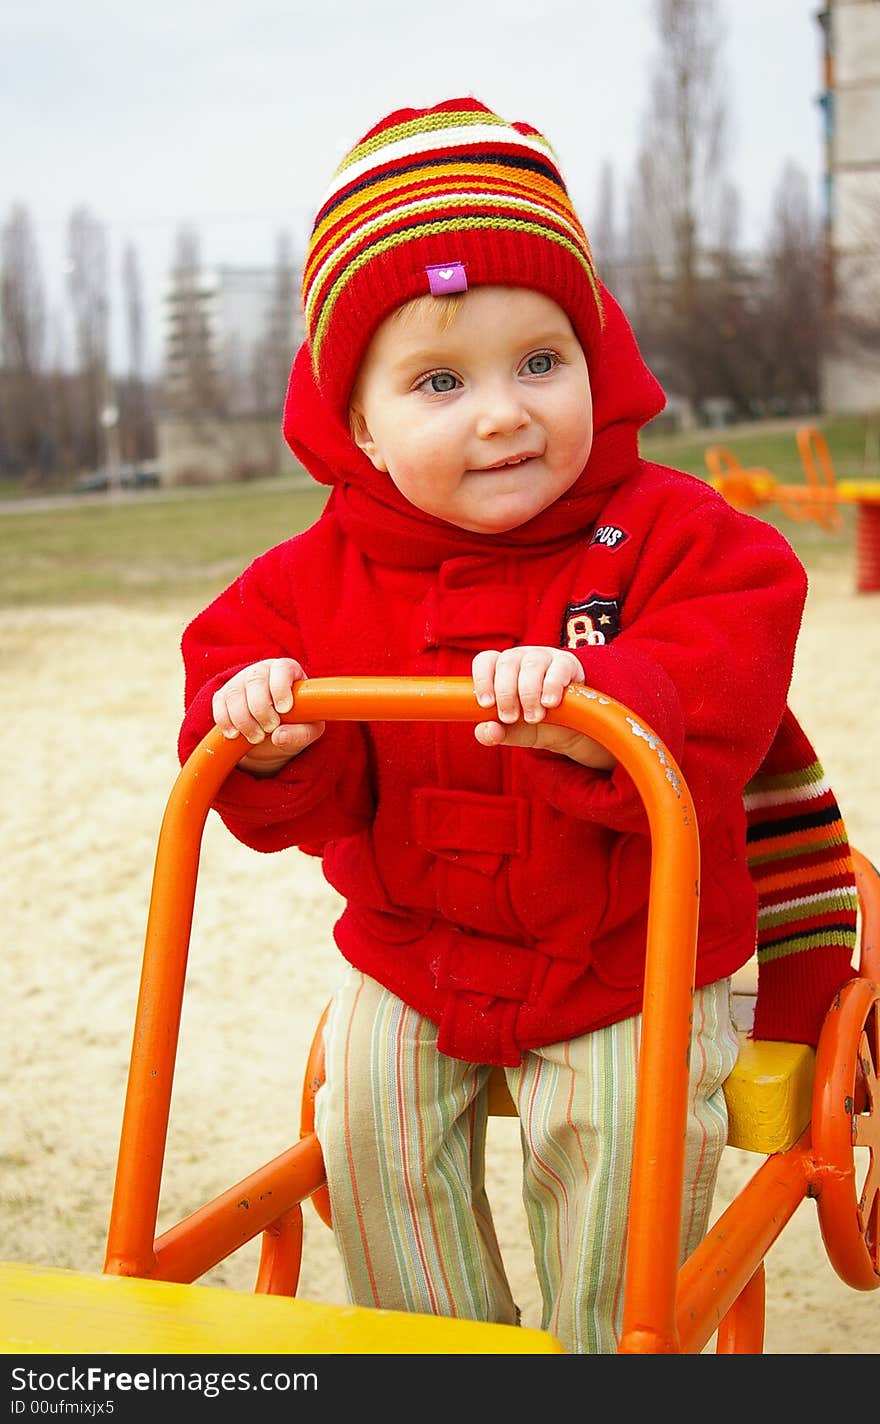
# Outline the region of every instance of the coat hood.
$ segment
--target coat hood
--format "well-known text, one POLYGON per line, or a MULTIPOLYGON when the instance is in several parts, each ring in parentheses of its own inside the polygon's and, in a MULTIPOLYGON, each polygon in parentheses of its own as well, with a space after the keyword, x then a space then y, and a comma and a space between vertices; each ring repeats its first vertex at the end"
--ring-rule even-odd
POLYGON ((601 286, 604 320, 601 338, 589 368, 592 393, 594 433, 590 456, 578 479, 560 499, 526 523, 502 534, 485 535, 466 531, 415 508, 354 444, 348 429, 322 397, 316 384, 307 343, 302 344, 294 359, 285 400, 282 432, 291 451, 317 482, 333 488, 330 505, 346 529, 368 556, 399 565, 429 566, 455 556, 557 545, 578 537, 594 523, 611 490, 635 474, 639 464, 638 431, 663 409, 666 397, 641 355, 631 328, 615 298, 601 286))

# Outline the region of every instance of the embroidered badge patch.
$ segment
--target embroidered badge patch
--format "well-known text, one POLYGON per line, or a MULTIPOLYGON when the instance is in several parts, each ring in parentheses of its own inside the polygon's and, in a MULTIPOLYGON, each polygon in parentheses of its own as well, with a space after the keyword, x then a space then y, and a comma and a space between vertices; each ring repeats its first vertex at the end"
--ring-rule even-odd
POLYGON ((598 527, 594 532, 590 542, 590 546, 599 544, 613 550, 619 547, 629 539, 629 534, 620 527, 612 525, 604 525, 598 527))
POLYGON ((564 616, 561 637, 561 647, 572 648, 600 645, 612 641, 620 632, 620 610, 617 601, 594 594, 585 601, 569 605, 564 616))

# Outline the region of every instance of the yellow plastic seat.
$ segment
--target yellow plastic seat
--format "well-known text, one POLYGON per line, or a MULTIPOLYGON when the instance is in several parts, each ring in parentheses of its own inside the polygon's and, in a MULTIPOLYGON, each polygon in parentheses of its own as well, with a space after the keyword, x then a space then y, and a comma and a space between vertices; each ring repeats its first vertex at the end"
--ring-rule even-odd
POLYGON ((729 1119, 728 1146, 767 1155, 781 1151, 787 1151, 798 1139, 810 1122, 815 1064, 815 1051, 803 1044, 751 1040, 745 1033, 741 1033, 739 1058, 724 1087, 729 1119))
POLYGON ((101 1274, 92 1274, 4 1262, 0 1266, 0 1352, 11 1354, 260 1354, 563 1354, 562 1345, 545 1331, 399 1312, 323 1304, 299 1298, 101 1274))

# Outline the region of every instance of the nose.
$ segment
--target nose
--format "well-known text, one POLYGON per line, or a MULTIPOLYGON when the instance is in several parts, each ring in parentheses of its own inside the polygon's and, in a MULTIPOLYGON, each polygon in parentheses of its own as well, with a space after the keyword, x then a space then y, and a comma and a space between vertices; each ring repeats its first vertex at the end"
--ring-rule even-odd
POLYGON ((508 434, 526 427, 531 423, 531 417, 522 400, 521 393, 513 386, 507 383, 497 382, 484 391, 476 424, 478 438, 485 440, 500 434, 508 434))

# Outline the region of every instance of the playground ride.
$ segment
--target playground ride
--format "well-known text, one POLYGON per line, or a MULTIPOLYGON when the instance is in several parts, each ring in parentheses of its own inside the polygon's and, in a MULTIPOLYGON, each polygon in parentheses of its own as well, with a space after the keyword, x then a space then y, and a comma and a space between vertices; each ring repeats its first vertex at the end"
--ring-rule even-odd
POLYGON ((726 446, 714 445, 705 449, 704 456, 709 473, 709 483, 734 507, 749 512, 774 503, 778 484, 776 477, 764 467, 744 467, 738 457, 726 446))
MULTIPOLYGON (((680 770, 660 739, 624 706, 586 687, 574 687, 548 718, 602 741, 632 775, 648 814, 652 851, 645 993, 639 1064, 623 1331, 619 1353, 699 1353, 715 1338, 717 1353, 762 1353, 765 1334, 765 1255, 805 1198, 815 1199, 824 1246, 837 1275, 854 1290, 873 1291, 880 1283, 880 873, 860 852, 854 852, 860 911, 858 973, 830 1003, 816 1053, 801 1045, 752 1041, 743 1029, 740 1059, 725 1088, 730 1114, 730 1145, 764 1155, 764 1160, 682 1267, 678 1263, 690 1029, 699 888, 699 840, 694 808, 680 770)), ((172 788, 159 836, 104 1269, 95 1275, 10 1264, 0 1267, 0 1337, 5 1353, 442 1353, 563 1353, 558 1340, 538 1330, 310 1302, 297 1297, 303 1244, 303 1203, 310 1199, 327 1225, 331 1224, 321 1152, 313 1128, 314 1097, 322 1078, 320 1023, 305 1068, 299 1141, 157 1237, 156 1228, 202 833, 214 795, 243 751, 214 728, 193 752, 172 788), (197 1285, 206 1272, 262 1233, 261 1256, 253 1295, 197 1285)), ((469 678, 338 678, 305 681, 286 720, 482 720, 469 678)), ((490 1085, 493 1111, 512 1112, 502 1074, 490 1085)))
POLYGON ((854 504, 856 512, 856 588, 859 593, 880 591, 880 479, 838 480, 826 438, 818 428, 804 425, 796 430, 796 441, 805 477, 804 484, 782 483, 764 467, 744 467, 728 447, 712 446, 705 450, 705 459, 712 485, 735 507, 751 512, 776 504, 782 513, 796 521, 811 520, 827 532, 836 533, 844 528, 840 505, 854 504))

